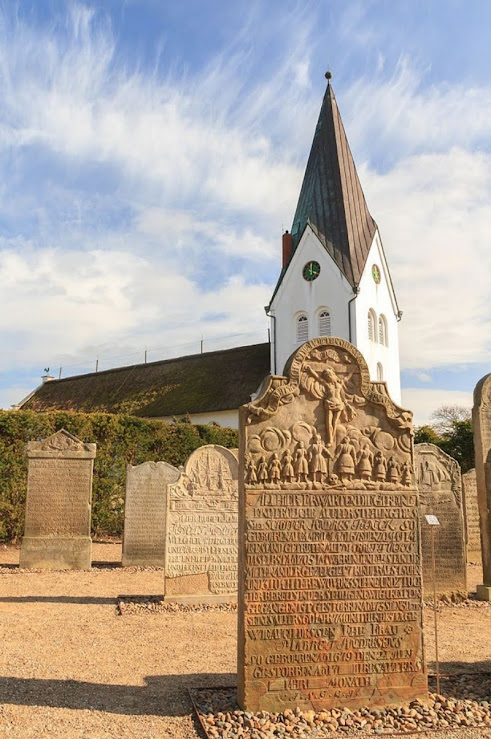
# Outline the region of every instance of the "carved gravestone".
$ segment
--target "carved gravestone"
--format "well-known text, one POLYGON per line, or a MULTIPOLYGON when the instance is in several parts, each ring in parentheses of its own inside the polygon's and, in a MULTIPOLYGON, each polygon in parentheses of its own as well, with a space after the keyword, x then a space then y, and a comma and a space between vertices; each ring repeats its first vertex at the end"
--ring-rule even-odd
POLYGON ((91 542, 90 533, 93 466, 97 445, 83 442, 63 429, 41 442, 29 442, 27 446, 28 473, 25 528, 20 555, 20 567, 42 569, 91 569, 91 542))
POLYGON ((479 599, 491 601, 491 373, 481 379, 476 386, 474 393, 473 422, 477 491, 480 525, 482 562, 483 568, 483 584, 477 586, 477 595, 479 599))
POLYGON ((436 515, 440 524, 434 531, 435 543, 436 597, 457 595, 465 598, 467 594, 466 577, 466 560, 464 516, 460 467, 456 461, 433 444, 422 443, 414 446, 416 479, 420 495, 420 515, 422 540, 424 597, 428 598, 433 596, 433 584, 431 538, 431 528, 424 519, 426 515, 436 515))
POLYGON ((479 524, 479 516, 477 494, 477 488, 476 473, 475 469, 471 469, 466 473, 462 475, 464 505, 466 529, 467 553, 467 561, 476 564, 481 564, 481 544, 479 524))
POLYGON ((167 511, 167 486, 179 479, 180 471, 171 465, 164 462, 146 462, 140 465, 127 467, 122 562, 123 566, 165 566, 165 534, 167 511))
POLYGON ((423 668, 421 559, 419 545, 418 493, 414 481, 412 451, 412 414, 397 407, 388 397, 384 383, 371 383, 364 358, 354 347, 342 339, 322 338, 305 343, 289 360, 283 377, 268 377, 257 399, 240 410, 239 539, 239 703, 247 711, 269 710, 279 712, 287 708, 329 709, 335 706, 389 705, 427 696, 427 682, 423 668))
POLYGON ((165 598, 173 600, 225 601, 236 600, 238 548, 237 544, 238 518, 238 464, 236 456, 229 450, 217 445, 208 445, 197 449, 189 456, 178 482, 169 486, 166 539, 165 598))

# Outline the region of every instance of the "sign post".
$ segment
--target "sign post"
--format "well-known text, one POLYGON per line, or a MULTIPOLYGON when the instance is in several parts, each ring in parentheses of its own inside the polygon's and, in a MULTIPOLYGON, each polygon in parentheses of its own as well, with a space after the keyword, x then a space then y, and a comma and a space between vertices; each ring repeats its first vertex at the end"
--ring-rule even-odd
POLYGON ((440 694, 440 675, 439 664, 438 641, 437 616, 436 584, 436 576, 435 553, 434 541, 435 535, 435 527, 440 525, 438 518, 434 515, 425 515, 426 522, 430 526, 431 536, 432 573, 433 581, 433 596, 434 618, 435 648, 436 677, 437 689, 437 693, 440 694))

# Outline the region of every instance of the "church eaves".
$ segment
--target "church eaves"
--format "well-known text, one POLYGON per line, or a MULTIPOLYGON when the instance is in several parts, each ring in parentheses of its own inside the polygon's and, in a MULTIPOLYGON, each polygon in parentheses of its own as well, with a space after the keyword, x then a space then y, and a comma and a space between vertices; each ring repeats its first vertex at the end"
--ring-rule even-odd
POLYGON ((292 226, 293 251, 295 250, 307 225, 311 226, 321 242, 352 286, 359 283, 377 227, 369 212, 355 166, 328 73, 328 83, 321 109, 292 226))

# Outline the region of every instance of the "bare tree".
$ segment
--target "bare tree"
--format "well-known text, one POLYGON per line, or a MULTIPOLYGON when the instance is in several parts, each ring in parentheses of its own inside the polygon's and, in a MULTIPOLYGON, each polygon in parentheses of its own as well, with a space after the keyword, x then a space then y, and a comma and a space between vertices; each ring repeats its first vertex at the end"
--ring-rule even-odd
POLYGON ((469 408, 457 405, 443 405, 434 411, 430 417, 430 424, 440 435, 444 434, 448 434, 452 432, 454 427, 453 424, 457 421, 467 421, 471 419, 471 409, 469 408))

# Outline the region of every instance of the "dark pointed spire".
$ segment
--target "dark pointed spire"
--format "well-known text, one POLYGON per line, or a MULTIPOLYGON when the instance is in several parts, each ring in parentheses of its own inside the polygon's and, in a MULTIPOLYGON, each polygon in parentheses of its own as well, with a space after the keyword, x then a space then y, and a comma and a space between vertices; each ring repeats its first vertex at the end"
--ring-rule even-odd
POLYGON ((325 76, 328 81, 305 173, 292 227, 293 247, 297 246, 306 225, 309 224, 350 283, 354 285, 359 283, 377 227, 369 212, 357 173, 330 81, 332 75, 328 71, 325 76))

